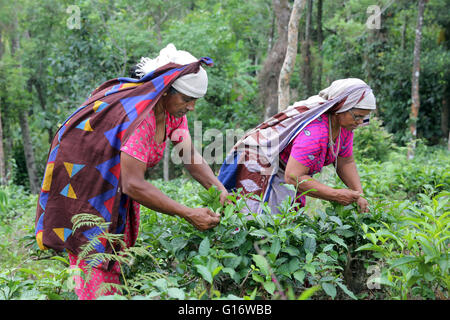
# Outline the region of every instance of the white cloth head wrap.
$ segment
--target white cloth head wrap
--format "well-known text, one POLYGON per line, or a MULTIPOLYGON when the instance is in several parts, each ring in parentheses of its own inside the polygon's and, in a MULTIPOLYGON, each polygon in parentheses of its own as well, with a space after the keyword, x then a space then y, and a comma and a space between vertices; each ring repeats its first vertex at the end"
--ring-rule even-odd
MULTIPOLYGON (((147 74, 169 63, 173 63, 181 65, 189 64, 198 61, 195 57, 188 52, 181 50, 177 50, 173 44, 169 44, 161 50, 159 55, 154 60, 147 57, 142 57, 140 63, 137 64, 136 74, 141 78, 147 74)), ((200 66, 198 73, 193 73, 182 76, 175 80, 171 87, 175 88, 178 91, 188 96, 195 98, 201 98, 207 93, 208 79, 206 71, 200 66)))
POLYGON ((344 94, 346 90, 350 88, 361 87, 361 91, 359 90, 354 93, 349 95, 343 107, 339 109, 336 113, 340 113, 345 112, 353 108, 373 110, 377 109, 376 108, 376 100, 370 88, 363 80, 356 78, 349 78, 347 79, 342 79, 334 81, 329 87, 320 91, 319 96, 326 100, 330 100, 344 94), (364 94, 363 100, 359 101, 362 91, 364 94))
POLYGON ((370 87, 363 81, 357 78, 348 78, 334 81, 329 87, 320 91, 318 95, 311 96, 306 100, 295 102, 292 107, 301 106, 306 106, 309 108, 313 108, 324 102, 336 99, 336 103, 346 97, 344 104, 336 113, 340 113, 345 112, 353 108, 365 109, 372 110, 376 110, 376 100, 370 87), (360 97, 364 94, 362 99, 360 97))

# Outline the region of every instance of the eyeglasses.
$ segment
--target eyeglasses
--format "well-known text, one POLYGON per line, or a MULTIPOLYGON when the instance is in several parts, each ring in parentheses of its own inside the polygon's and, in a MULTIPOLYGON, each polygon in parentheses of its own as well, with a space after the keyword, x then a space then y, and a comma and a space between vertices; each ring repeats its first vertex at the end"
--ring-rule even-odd
POLYGON ((361 122, 359 121, 363 122, 364 120, 364 119, 368 118, 368 115, 361 116, 359 115, 355 115, 351 109, 349 110, 348 110, 352 116, 355 122, 361 122))

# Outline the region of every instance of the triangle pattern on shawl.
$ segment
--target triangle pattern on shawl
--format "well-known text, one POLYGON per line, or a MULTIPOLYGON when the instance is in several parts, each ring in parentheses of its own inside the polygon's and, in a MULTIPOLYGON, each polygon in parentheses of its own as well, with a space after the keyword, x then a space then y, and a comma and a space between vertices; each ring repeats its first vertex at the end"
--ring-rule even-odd
POLYGON ((112 214, 114 202, 115 201, 115 197, 113 197, 104 202, 104 205, 110 213, 111 214, 112 214))
POLYGON ((69 177, 72 177, 82 169, 85 165, 81 164, 77 164, 66 162, 64 162, 64 165, 69 175, 69 177))
POLYGON ((63 189, 60 194, 66 197, 74 199, 77 199, 77 197, 71 185, 72 184, 67 184, 63 189))
POLYGON ((94 102, 93 110, 97 113, 98 112, 100 112, 108 106, 109 104, 105 102, 103 102, 99 100, 98 100, 94 102))
POLYGON ((93 130, 90 124, 90 119, 87 119, 83 121, 77 126, 75 127, 81 129, 85 131, 93 131, 93 130))
POLYGON ((72 230, 67 228, 53 228, 53 230, 64 243, 71 234, 72 234, 72 230))

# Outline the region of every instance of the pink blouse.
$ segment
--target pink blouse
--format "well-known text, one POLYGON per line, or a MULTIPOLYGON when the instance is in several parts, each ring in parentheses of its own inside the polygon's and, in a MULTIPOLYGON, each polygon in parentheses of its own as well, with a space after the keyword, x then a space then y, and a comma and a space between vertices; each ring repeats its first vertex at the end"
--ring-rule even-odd
MULTIPOLYGON (((280 154, 280 157, 286 164, 290 156, 305 166, 309 168, 308 174, 311 176, 321 171, 323 167, 333 163, 336 159, 328 146, 329 138, 329 123, 327 114, 323 114, 305 127, 294 139, 280 154)), ((340 140, 340 147, 337 151, 337 139, 333 151, 340 157, 350 157, 353 153, 353 132, 341 127, 340 140)), ((299 199, 303 207, 305 203, 305 196, 299 199)))
MULTIPOLYGON (((162 158, 166 144, 165 140, 161 143, 156 142, 154 138, 156 131, 156 121, 154 112, 152 109, 148 115, 135 130, 120 150, 140 161, 145 162, 148 168, 155 166, 162 158)), ((167 137, 175 144, 181 142, 185 136, 189 134, 188 123, 185 115, 181 118, 177 118, 166 111, 165 117, 166 129, 165 137, 167 137)))

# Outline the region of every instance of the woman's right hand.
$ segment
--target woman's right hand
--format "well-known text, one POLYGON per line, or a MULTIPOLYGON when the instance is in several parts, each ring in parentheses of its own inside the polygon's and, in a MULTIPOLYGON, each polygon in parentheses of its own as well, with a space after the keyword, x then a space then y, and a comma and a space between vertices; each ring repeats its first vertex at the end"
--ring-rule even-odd
POLYGON ((352 203, 357 201, 361 194, 360 192, 349 189, 335 189, 336 194, 335 199, 336 202, 343 205, 348 205, 352 203))
POLYGON ((214 227, 220 222, 220 216, 208 208, 190 208, 184 217, 184 218, 196 228, 201 231, 204 231, 214 227))

